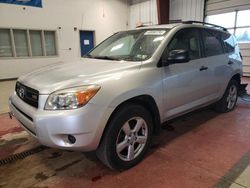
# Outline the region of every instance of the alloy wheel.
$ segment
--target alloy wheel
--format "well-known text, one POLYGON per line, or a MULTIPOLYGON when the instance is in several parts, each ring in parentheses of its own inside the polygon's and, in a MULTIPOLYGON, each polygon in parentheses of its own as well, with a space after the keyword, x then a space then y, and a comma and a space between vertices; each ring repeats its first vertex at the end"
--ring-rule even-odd
POLYGON ((118 135, 116 143, 116 151, 120 159, 124 161, 131 161, 137 157, 138 156, 139 156, 145 146, 148 139, 148 126, 142 117, 134 117, 130 119, 121 127, 121 129, 118 135))
POLYGON ((227 108, 230 110, 234 108, 232 107, 234 107, 237 100, 237 95, 238 95, 237 91, 237 87, 235 85, 231 85, 231 87, 229 89, 227 100, 227 108))

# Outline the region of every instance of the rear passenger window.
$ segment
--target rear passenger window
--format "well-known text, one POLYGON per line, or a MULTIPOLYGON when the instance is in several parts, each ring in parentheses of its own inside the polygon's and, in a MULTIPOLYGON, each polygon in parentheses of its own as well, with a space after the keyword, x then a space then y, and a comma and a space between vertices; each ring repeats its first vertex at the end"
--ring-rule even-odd
POLYGON ((218 33, 213 32, 212 30, 206 29, 204 30, 203 31, 203 35, 204 43, 205 53, 207 57, 209 56, 213 56, 221 54, 223 54, 223 49, 222 44, 220 40, 220 36, 216 35, 218 33))
POLYGON ((173 38, 168 46, 168 52, 172 51, 173 50, 179 50, 181 49, 186 50, 189 52, 189 56, 190 60, 199 59, 201 56, 201 54, 199 42, 199 38, 198 31, 194 29, 184 29, 180 31, 173 37, 173 38))
POLYGON ((234 36, 229 34, 230 33, 222 33, 222 39, 224 43, 225 49, 225 50, 227 53, 232 52, 234 52, 234 50, 236 43, 234 36))

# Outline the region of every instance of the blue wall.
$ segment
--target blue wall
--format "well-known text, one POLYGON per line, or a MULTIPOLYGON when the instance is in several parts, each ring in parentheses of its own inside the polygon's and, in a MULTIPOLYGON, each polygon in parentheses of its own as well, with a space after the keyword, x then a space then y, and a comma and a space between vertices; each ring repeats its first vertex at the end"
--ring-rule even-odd
POLYGON ((6 3, 20 5, 27 6, 31 6, 38 7, 42 8, 42 0, 22 0, 24 1, 18 0, 0 0, 0 3, 6 3))

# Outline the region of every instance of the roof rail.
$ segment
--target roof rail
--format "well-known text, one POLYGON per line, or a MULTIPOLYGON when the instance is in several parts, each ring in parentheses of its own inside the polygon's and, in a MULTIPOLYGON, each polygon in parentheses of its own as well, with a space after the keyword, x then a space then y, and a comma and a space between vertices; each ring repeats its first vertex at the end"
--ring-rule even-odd
POLYGON ((185 21, 181 23, 185 24, 189 24, 198 23, 199 24, 211 26, 222 29, 223 31, 227 31, 227 29, 221 26, 214 24, 207 23, 205 22, 197 21, 193 21, 189 20, 191 21, 185 21))

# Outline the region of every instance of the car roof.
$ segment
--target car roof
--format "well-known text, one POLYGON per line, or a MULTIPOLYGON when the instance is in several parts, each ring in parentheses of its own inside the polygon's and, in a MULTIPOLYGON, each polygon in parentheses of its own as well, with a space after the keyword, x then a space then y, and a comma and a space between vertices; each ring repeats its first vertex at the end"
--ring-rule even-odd
POLYGON ((164 29, 162 28, 167 29, 171 29, 181 24, 179 23, 175 23, 173 24, 168 24, 156 25, 144 26, 135 28, 138 29, 162 29, 160 28, 164 29))
POLYGON ((204 28, 213 29, 219 31, 225 32, 228 33, 227 29, 221 26, 208 23, 196 21, 185 21, 187 22, 182 22, 169 24, 155 25, 148 26, 144 26, 136 28, 137 29, 171 29, 175 27, 184 25, 188 26, 187 25, 191 27, 204 28))

